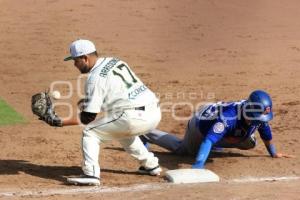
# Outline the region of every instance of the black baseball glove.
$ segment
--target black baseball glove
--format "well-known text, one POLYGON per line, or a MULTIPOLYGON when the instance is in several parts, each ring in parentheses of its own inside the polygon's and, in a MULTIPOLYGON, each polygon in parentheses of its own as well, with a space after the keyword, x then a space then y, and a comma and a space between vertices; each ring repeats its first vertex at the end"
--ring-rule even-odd
POLYGON ((39 117, 39 119, 44 121, 49 124, 49 125, 54 126, 62 127, 62 121, 56 114, 54 110, 51 98, 48 93, 49 92, 41 92, 32 96, 31 103, 32 112, 39 117))

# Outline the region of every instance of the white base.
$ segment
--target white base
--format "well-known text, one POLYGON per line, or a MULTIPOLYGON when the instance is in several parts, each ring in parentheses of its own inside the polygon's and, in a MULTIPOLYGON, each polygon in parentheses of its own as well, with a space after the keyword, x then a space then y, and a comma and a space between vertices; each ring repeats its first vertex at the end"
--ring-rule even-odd
POLYGON ((218 175, 211 171, 206 169, 179 169, 175 170, 170 170, 166 172, 166 176, 169 181, 176 184, 187 183, 195 183, 214 182, 219 182, 220 180, 218 175))

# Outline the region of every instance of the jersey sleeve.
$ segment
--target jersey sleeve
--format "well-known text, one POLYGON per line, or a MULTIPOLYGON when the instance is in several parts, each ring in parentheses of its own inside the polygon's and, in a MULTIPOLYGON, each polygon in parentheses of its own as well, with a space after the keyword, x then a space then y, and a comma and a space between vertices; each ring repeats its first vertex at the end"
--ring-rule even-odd
POLYGON ((258 129, 258 131, 260 135, 260 136, 263 140, 267 140, 268 141, 272 140, 272 132, 269 124, 267 123, 263 123, 258 129))
POLYGON ((99 82, 100 82, 100 78, 96 77, 92 77, 87 80, 85 90, 85 101, 83 106, 83 110, 84 112, 95 113, 99 113, 101 110, 101 106, 102 106, 105 94, 105 93, 104 89, 101 86, 99 82))
POLYGON ((207 138, 202 142, 202 143, 199 149, 197 154, 195 163, 192 166, 192 168, 196 168, 200 169, 204 168, 205 163, 208 157, 212 147, 212 141, 207 138))
POLYGON ((222 139, 227 132, 226 124, 220 119, 218 119, 211 127, 208 132, 205 138, 201 144, 198 150, 196 161, 193 165, 192 168, 203 168, 206 161, 213 145, 222 139))
POLYGON ((223 138, 227 131, 225 123, 221 120, 220 119, 216 121, 211 127, 208 131, 208 132, 206 136, 207 140, 208 139, 214 144, 221 140, 223 138))

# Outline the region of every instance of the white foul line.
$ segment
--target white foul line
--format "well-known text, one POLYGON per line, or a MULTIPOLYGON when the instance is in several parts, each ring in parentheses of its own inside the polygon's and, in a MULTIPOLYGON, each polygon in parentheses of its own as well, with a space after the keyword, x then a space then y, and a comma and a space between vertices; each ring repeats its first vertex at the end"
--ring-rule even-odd
POLYGON ((151 183, 153 184, 146 184, 132 185, 129 187, 100 187, 94 186, 96 187, 91 187, 87 186, 81 187, 75 186, 78 188, 54 189, 46 189, 33 191, 33 190, 14 191, 12 192, 0 192, 0 197, 12 197, 19 196, 23 197, 28 196, 37 196, 35 197, 41 196, 60 195, 81 194, 109 193, 120 192, 125 192, 129 191, 133 192, 138 191, 142 191, 160 189, 162 188, 161 184, 157 183, 155 184, 151 183))
MULTIPOLYGON (((27 197, 25 196, 37 197, 55 195, 63 195, 86 194, 106 193, 125 192, 134 192, 138 191, 157 190, 162 189, 175 184, 167 183, 149 183, 151 184, 146 184, 132 185, 128 187, 85 187, 70 188, 60 189, 50 189, 34 190, 36 191, 30 190, 25 190, 5 192, 0 192, 0 197, 27 197)), ((299 180, 300 177, 296 176, 290 176, 286 177, 249 177, 245 178, 228 180, 223 182, 232 183, 244 183, 255 182, 278 181, 292 181, 299 180)))
POLYGON ((288 177, 247 177, 239 179, 234 179, 227 182, 245 183, 257 182, 274 181, 289 181, 296 180, 300 179, 300 177, 295 176, 292 176, 288 177))

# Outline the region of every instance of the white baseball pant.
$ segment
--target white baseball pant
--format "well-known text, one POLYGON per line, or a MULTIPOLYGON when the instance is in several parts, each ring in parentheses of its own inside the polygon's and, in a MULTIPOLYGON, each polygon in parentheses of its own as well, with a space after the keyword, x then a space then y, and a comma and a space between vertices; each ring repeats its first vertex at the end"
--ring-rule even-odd
POLYGON ((146 168, 153 168, 158 166, 158 158, 154 156, 154 154, 148 151, 138 136, 147 133, 156 128, 160 121, 161 117, 161 112, 157 102, 152 104, 146 105, 144 110, 137 110, 133 108, 113 113, 109 113, 104 117, 96 120, 87 125, 83 131, 82 142, 83 160, 82 167, 84 174, 100 178, 100 168, 98 158, 99 157, 100 143, 114 139, 118 140, 123 147, 129 154, 140 162, 140 164, 146 168))

